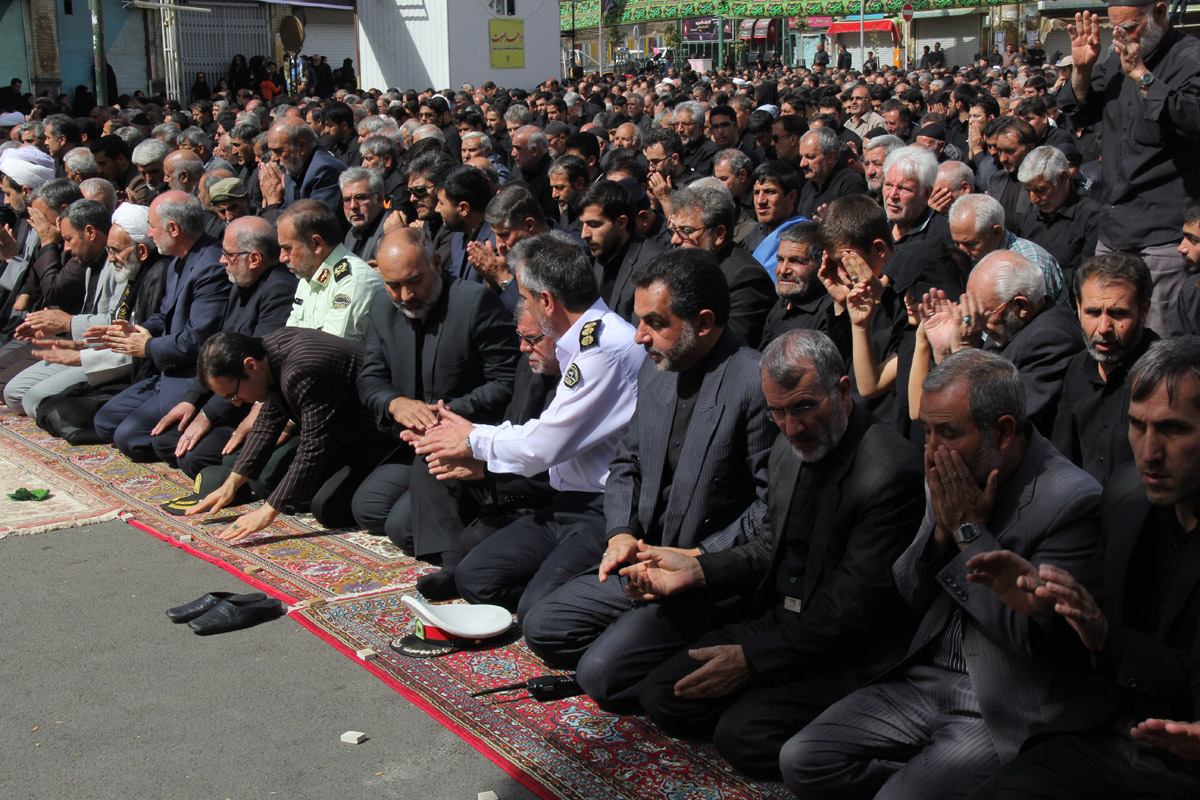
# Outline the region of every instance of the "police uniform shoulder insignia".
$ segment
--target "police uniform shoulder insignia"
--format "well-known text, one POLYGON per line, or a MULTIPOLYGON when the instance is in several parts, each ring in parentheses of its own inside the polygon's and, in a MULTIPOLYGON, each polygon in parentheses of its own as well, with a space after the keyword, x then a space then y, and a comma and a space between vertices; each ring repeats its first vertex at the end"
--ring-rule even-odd
POLYGON ((576 364, 571 364, 564 374, 563 379, 564 385, 569 388, 573 388, 581 379, 581 374, 579 369, 576 364))
POLYGON ((333 272, 335 282, 339 282, 343 279, 351 274, 351 267, 348 259, 343 258, 335 264, 333 272))
POLYGON ((346 294, 337 294, 333 299, 332 304, 332 308, 337 309, 344 309, 349 307, 351 303, 351 297, 346 294))
POLYGON ((314 280, 316 283, 324 285, 328 281, 330 274, 329 268, 322 268, 316 276, 314 280))
POLYGON ((582 325, 580 336, 580 349, 585 350, 599 345, 599 333, 601 325, 601 320, 593 320, 582 325))

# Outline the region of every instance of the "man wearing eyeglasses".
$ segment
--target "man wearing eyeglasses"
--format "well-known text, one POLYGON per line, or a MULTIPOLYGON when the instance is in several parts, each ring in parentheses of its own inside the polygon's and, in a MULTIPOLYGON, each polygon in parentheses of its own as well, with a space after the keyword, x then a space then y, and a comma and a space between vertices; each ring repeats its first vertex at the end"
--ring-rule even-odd
POLYGON ((648 193, 655 209, 662 212, 666 216, 670 215, 672 193, 703 177, 684 164, 684 151, 681 137, 675 131, 665 128, 653 129, 644 137, 643 154, 648 164, 648 193))
POLYGON ((815 331, 793 330, 776 339, 764 354, 758 377, 765 403, 764 418, 778 430, 767 463, 766 507, 757 528, 727 549, 686 552, 663 547, 640 547, 636 564, 624 568, 626 602, 649 602, 677 620, 683 608, 725 624, 680 648, 653 669, 638 688, 641 708, 665 731, 690 738, 711 738, 723 756, 742 772, 778 779, 780 750, 786 740, 835 700, 881 672, 902 655, 913 629, 891 577, 891 566, 918 531, 924 507, 923 474, 917 449, 853 402, 842 356, 826 335, 815 331), (742 614, 722 614, 713 605, 740 596, 742 614))
POLYGON ((334 213, 316 200, 302 200, 292 204, 281 215, 277 225, 280 259, 300 280, 287 324, 294 327, 318 328, 332 334, 362 342, 370 325, 368 306, 382 283, 378 273, 341 244, 341 230, 334 213))
POLYGON ((703 249, 713 254, 717 259, 729 289, 731 306, 729 328, 751 347, 758 347, 766 317, 775 301, 775 292, 769 276, 761 264, 745 249, 734 244, 732 236, 737 217, 737 209, 729 193, 722 187, 701 187, 693 186, 677 191, 673 198, 674 207, 668 222, 675 247, 703 249))
MULTIPOLYGON (((279 243, 271 224, 258 217, 246 217, 230 222, 223 235, 221 260, 231 285, 222 330, 260 338, 284 326, 292 309, 297 287, 297 276, 279 262, 279 243)), ((168 411, 151 431, 152 444, 161 461, 176 465, 192 478, 206 467, 220 463, 223 454, 237 448, 246 431, 229 446, 236 429, 249 415, 250 407, 236 407, 225 399, 202 389, 199 378, 181 401, 168 411)))
POLYGON ((350 226, 343 243, 353 254, 369 264, 374 261, 379 244, 384 234, 384 222, 391 211, 385 207, 384 182, 380 170, 361 167, 351 167, 339 176, 343 212, 350 226))
POLYGON ((707 138, 705 129, 708 104, 690 101, 678 105, 675 110, 675 127, 682 141, 684 150, 683 155, 684 164, 701 176, 712 175, 714 157, 722 148, 707 138))
POLYGON ((688 549, 693 555, 725 549, 758 533, 765 509, 768 454, 778 431, 767 417, 758 378, 759 356, 728 329, 729 291, 715 258, 700 250, 684 249, 661 254, 633 273, 638 340, 649 356, 641 368, 639 398, 631 426, 618 449, 605 486, 606 549, 594 570, 574 578, 533 608, 521 622, 530 648, 555 668, 576 669, 580 685, 601 707, 618 709, 636 706, 637 685, 651 668, 717 622, 717 613, 676 614, 678 603, 639 605, 625 596, 618 570, 635 563, 640 544, 688 549))

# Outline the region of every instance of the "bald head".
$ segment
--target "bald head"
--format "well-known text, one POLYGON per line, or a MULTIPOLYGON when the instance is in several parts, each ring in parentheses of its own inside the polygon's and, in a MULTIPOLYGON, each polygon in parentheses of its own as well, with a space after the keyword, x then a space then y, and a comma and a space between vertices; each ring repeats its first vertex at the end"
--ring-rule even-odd
POLYGON ((164 175, 171 189, 188 193, 194 193, 198 185, 200 178, 203 173, 203 162, 192 152, 185 150, 177 150, 166 156, 163 162, 164 175))

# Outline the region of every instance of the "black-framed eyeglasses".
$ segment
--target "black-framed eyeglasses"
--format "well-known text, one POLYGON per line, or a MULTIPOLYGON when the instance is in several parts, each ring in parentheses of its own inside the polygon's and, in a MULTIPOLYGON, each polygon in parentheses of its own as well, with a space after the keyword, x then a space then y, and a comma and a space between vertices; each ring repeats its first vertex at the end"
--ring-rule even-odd
POLYGON ((235 384, 235 387, 231 395, 221 397, 229 402, 236 403, 241 399, 237 396, 240 390, 240 383, 243 376, 239 375, 235 384))
POLYGON ((254 251, 228 251, 222 250, 222 256, 227 259, 232 259, 239 256, 246 255, 254 251))
POLYGON ((541 340, 545 338, 546 334, 544 333, 532 336, 523 335, 518 333, 519 338, 525 343, 531 347, 535 347, 541 340))
POLYGON ((682 226, 674 227, 668 224, 668 231, 672 236, 677 235, 685 239, 689 239, 699 232, 706 230, 712 226, 704 225, 693 227, 684 227, 682 226))

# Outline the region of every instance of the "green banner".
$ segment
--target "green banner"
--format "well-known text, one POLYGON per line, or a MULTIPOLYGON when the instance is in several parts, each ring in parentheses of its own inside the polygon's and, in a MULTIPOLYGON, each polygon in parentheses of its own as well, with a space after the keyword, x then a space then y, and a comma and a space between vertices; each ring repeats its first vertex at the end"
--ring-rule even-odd
MULTIPOLYGON (((861 0, 812 0, 796 2, 775 2, 755 0, 701 0, 693 2, 680 2, 676 0, 617 0, 615 7, 603 18, 606 25, 628 24, 702 17, 722 16, 740 18, 766 18, 820 16, 848 17, 860 14, 861 0)), ((560 2, 560 27, 564 31, 598 26, 601 0, 581 0, 577 2, 560 2)), ((909 0, 916 11, 999 6, 1012 0, 909 0)), ((898 15, 901 11, 905 0, 865 0, 866 13, 898 15)))

